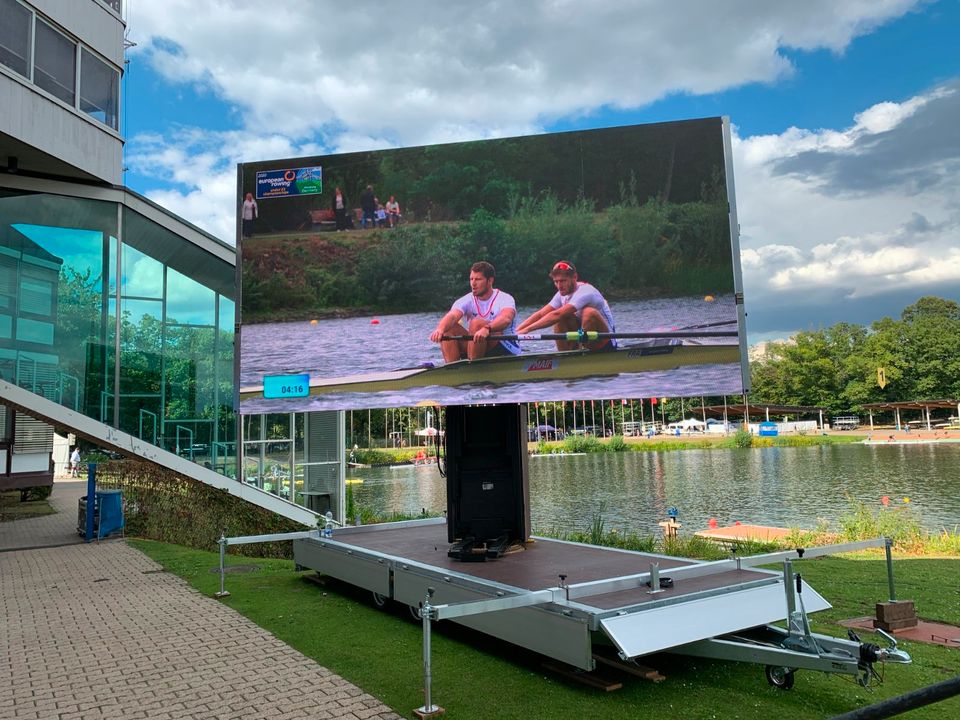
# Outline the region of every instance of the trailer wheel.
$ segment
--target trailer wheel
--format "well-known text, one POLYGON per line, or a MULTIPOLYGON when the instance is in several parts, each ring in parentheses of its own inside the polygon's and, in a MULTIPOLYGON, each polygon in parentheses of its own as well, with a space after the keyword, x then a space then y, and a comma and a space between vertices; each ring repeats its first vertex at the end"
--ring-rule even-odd
POLYGON ((783 690, 790 690, 794 685, 795 677, 795 672, 793 669, 781 666, 766 665, 765 668, 765 675, 769 684, 783 690))
POLYGON ((378 593, 374 591, 372 594, 372 599, 374 604, 376 608, 380 609, 384 609, 387 607, 389 600, 386 596, 378 593))

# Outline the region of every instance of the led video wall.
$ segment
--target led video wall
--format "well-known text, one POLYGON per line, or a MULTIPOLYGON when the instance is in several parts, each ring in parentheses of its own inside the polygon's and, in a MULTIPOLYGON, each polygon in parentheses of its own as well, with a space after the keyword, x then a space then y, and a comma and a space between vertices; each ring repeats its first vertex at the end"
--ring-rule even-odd
POLYGON ((381 407, 737 394, 743 392, 746 367, 738 249, 727 122, 721 118, 706 119, 249 163, 238 166, 240 411, 253 413, 381 407))

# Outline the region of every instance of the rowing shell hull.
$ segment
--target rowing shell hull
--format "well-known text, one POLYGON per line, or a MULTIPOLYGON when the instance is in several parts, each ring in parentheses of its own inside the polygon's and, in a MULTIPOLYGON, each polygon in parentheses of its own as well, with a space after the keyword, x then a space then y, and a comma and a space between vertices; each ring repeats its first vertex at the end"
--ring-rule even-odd
MULTIPOLYGON (((547 354, 534 354, 455 362, 437 367, 408 369, 335 378, 311 378, 309 391, 311 396, 340 393, 395 391, 428 386, 501 385, 512 383, 575 379, 589 377, 671 370, 682 366, 695 365, 740 363, 739 345, 671 345, 654 347, 630 348, 607 352, 576 351, 547 354)), ((263 385, 240 388, 240 401, 262 397, 263 385)))

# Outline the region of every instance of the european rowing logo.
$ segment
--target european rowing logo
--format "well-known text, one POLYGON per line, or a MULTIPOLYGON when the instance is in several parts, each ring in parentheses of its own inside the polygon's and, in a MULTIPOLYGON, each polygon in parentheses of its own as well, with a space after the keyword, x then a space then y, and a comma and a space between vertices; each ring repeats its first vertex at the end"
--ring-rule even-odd
POLYGON ((524 372, 550 371, 557 368, 558 362, 555 358, 539 358, 541 359, 532 360, 527 362, 524 367, 524 372))

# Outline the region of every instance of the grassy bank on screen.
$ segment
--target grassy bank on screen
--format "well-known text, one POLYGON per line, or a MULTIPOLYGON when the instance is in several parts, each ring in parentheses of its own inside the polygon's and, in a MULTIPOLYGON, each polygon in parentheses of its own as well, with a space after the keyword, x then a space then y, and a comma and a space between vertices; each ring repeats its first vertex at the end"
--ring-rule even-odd
MULTIPOLYGON (((624 676, 622 690, 608 693, 587 689, 543 670, 539 657, 442 622, 433 635, 433 702, 446 707, 448 718, 550 720, 560 717, 597 717, 632 720, 652 709, 665 716, 694 720, 720 718, 762 719, 780 717, 803 720, 831 716, 952 677, 956 672, 956 649, 912 643, 906 647, 915 660, 912 666, 889 666, 884 685, 868 691, 840 677, 800 670, 794 690, 786 692, 767 686, 760 666, 658 654, 644 661, 667 676, 660 685, 624 676)), ((227 574, 228 597, 222 601, 301 652, 384 701, 406 718, 422 703, 422 638, 420 624, 408 620, 405 608, 390 613, 375 609, 366 594, 329 579, 320 588, 295 572, 290 561, 229 556, 228 564, 257 564, 256 572, 227 574)), ((883 556, 848 558, 829 558, 796 563, 798 571, 835 605, 833 609, 813 616, 815 631, 844 636, 836 620, 872 614, 875 601, 886 599, 887 583, 883 556)), ((956 583, 960 570, 959 559, 909 559, 896 562, 898 598, 915 600, 920 616, 960 624, 960 600, 956 583)), ((133 544, 207 597, 219 589, 217 553, 134 539, 133 544)), ((911 718, 960 717, 960 698, 913 712, 911 718)))

